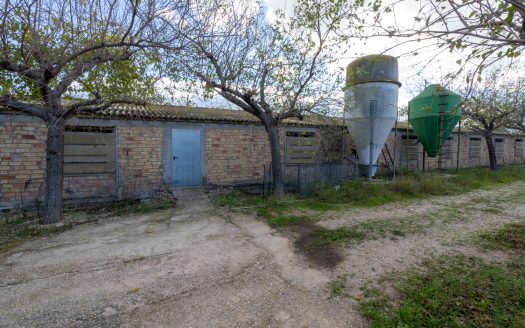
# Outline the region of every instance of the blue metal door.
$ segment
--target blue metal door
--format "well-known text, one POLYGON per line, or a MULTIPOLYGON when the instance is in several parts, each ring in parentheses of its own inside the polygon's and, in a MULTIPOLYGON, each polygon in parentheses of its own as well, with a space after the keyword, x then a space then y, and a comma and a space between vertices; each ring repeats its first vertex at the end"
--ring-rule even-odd
POLYGON ((176 129, 172 129, 172 181, 174 186, 195 186, 201 184, 201 169, 200 130, 176 129))

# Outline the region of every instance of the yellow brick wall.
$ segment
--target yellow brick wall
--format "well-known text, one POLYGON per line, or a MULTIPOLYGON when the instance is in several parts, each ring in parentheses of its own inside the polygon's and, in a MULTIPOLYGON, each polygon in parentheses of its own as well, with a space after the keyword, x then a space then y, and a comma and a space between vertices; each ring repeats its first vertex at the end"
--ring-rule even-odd
POLYGON ((30 202, 34 203, 39 198, 44 181, 45 167, 46 163, 45 154, 47 130, 43 123, 17 122, 13 120, 8 120, 0 123, 0 206, 8 206, 18 202, 19 204, 21 197, 25 203, 30 202))
POLYGON ((262 182, 264 166, 268 167, 271 160, 269 144, 267 134, 264 129, 250 130, 215 130, 211 129, 206 131, 206 148, 207 182, 213 184, 224 184, 246 182, 262 182))
POLYGON ((119 187, 123 198, 139 196, 142 193, 149 193, 160 188, 163 170, 162 163, 162 143, 163 129, 150 127, 118 127, 118 147, 119 187))

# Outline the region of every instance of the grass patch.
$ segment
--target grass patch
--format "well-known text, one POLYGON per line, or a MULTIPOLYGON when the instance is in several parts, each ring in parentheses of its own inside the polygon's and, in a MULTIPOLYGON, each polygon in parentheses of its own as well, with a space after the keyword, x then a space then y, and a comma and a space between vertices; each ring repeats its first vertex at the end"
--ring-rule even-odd
POLYGON ((307 215, 302 213, 306 209, 314 211, 323 211, 334 207, 322 204, 306 202, 292 195, 287 195, 282 198, 272 197, 264 197, 252 195, 236 190, 218 193, 212 196, 212 198, 216 204, 234 210, 252 213, 267 220, 269 224, 275 227, 282 227, 290 225, 295 225, 303 223, 312 222, 317 219, 315 215, 307 215))
POLYGON ((100 207, 84 209, 70 210, 65 211, 64 214, 66 219, 75 219, 81 217, 95 215, 100 218, 121 217, 137 214, 143 214, 165 209, 170 209, 175 207, 175 203, 171 198, 153 198, 146 202, 142 202, 138 200, 126 200, 113 202, 100 207))
POLYGON ((509 224, 500 229, 494 231, 486 232, 480 235, 478 239, 478 243, 482 246, 488 249, 507 250, 514 250, 525 251, 525 221, 520 223, 509 224))
POLYGON ((432 196, 447 195, 453 195, 481 188, 487 188, 520 180, 525 180, 525 168, 509 166, 500 168, 494 171, 486 168, 472 168, 459 170, 456 175, 453 171, 435 172, 405 171, 394 180, 383 183, 376 183, 370 184, 363 180, 354 180, 344 183, 339 190, 328 186, 320 186, 314 190, 313 200, 321 202, 344 204, 360 207, 369 207, 381 205, 392 202, 422 199, 432 196))
POLYGON ((340 227, 342 228, 332 229, 320 228, 314 232, 315 236, 313 246, 322 246, 327 245, 342 246, 363 241, 367 237, 366 233, 354 227, 340 227))
POLYGON ((469 217, 470 209, 466 208, 461 209, 457 208, 447 208, 423 215, 413 215, 408 217, 395 219, 381 219, 365 221, 346 227, 342 227, 335 229, 319 228, 312 233, 311 246, 322 246, 327 245, 343 247, 356 244, 367 240, 383 238, 390 238, 394 239, 412 234, 416 234, 423 233, 434 226, 441 225, 446 225, 459 220, 464 220, 469 217))
POLYGON ((327 287, 329 294, 329 299, 338 298, 336 297, 346 296, 345 292, 344 292, 347 287, 347 278, 348 274, 344 274, 339 276, 333 280, 329 282, 328 281, 327 287))
POLYGON ((397 296, 388 295, 379 289, 374 289, 375 293, 368 299, 360 304, 360 311, 370 319, 373 327, 523 327, 525 320, 525 266, 509 266, 484 263, 481 259, 461 256, 454 257, 441 257, 424 263, 425 269, 406 272, 402 275, 393 276, 386 280, 394 286, 397 296))
MULTIPOLYGON (((214 195, 215 202, 221 206, 256 214, 277 226, 294 225, 305 221, 312 222, 320 218, 315 213, 343 208, 360 207, 372 207, 394 202, 399 202, 423 199, 434 196, 458 194, 481 188, 487 188, 520 180, 525 180, 525 169, 521 167, 507 166, 494 171, 487 168, 472 168, 459 170, 457 174, 453 171, 430 172, 410 171, 402 171, 395 180, 371 184, 364 180, 353 180, 345 182, 337 189, 330 185, 320 185, 315 188, 313 194, 307 198, 299 198, 293 195, 288 195, 282 198, 270 197, 265 198, 236 191, 218 193, 214 195), (303 212, 298 214, 294 212, 303 212)), ((399 234, 403 236, 403 230, 398 230, 399 234)))
POLYGON ((293 215, 279 215, 277 216, 268 220, 268 221, 271 226, 276 227, 280 227, 292 225, 295 225, 312 221, 312 219, 310 216, 300 215, 301 216, 293 215))
POLYGON ((47 225, 39 225, 37 220, 26 220, 20 219, 15 221, 4 223, 0 223, 0 245, 10 240, 20 239, 50 234, 51 233, 57 233, 65 231, 71 228, 74 225, 71 223, 66 223, 47 225))

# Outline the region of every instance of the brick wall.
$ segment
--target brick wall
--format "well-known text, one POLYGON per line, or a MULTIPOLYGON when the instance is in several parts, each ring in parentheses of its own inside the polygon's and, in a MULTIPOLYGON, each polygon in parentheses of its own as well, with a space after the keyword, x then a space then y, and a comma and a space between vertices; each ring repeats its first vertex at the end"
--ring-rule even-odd
POLYGON ((64 181, 63 196, 65 201, 81 199, 92 199, 97 198, 107 200, 116 199, 115 176, 114 174, 101 174, 93 175, 79 175, 65 176, 64 181))
MULTIPOLYGON (((459 166, 463 168, 481 166, 489 166, 489 162, 488 149, 484 137, 476 134, 462 134, 460 141, 459 166), (469 149, 470 137, 481 137, 481 150, 480 159, 470 159, 469 154, 469 149)), ((509 135, 498 135, 493 138, 504 138, 504 158, 498 158, 498 165, 505 165, 521 163, 520 159, 515 159, 515 143, 516 137, 509 135)), ((453 137, 452 144, 452 159, 442 159, 441 164, 441 168, 456 168, 457 162, 457 141, 458 135, 455 133, 450 135, 453 137)), ((409 161, 408 166, 412 169, 422 169, 423 165, 423 147, 420 143, 418 146, 419 152, 419 157, 418 161, 409 161)), ((439 168, 439 155, 433 158, 426 156, 425 161, 425 168, 430 170, 439 168)), ((400 161, 401 151, 401 137, 403 134, 399 133, 396 148, 397 167, 407 167, 406 161, 400 161)), ((379 168, 382 171, 388 170, 391 165, 391 161, 387 163, 381 153, 378 160, 379 168)), ((392 134, 387 140, 384 151, 387 156, 386 149, 387 147, 393 157, 394 142, 394 138, 392 134)))
MULTIPOLYGON (((47 129, 43 123, 33 122, 22 122, 15 119, 8 119, 0 122, 0 207, 8 207, 19 206, 22 198, 24 207, 33 207, 38 199, 43 200, 44 187, 46 135, 47 129)), ((162 173, 161 161, 162 147, 162 128, 119 127, 118 131, 119 135, 119 185, 122 197, 140 196, 158 189, 162 173)), ((88 175, 70 175, 64 177, 64 189, 63 193, 65 201, 92 200, 98 199, 109 200, 118 198, 115 174, 90 174, 88 175)))
POLYGON ((46 139, 47 129, 43 123, 31 122, 18 122, 9 118, 4 121, 0 121, 0 206, 12 206, 20 203, 21 197, 26 206, 34 205, 36 200, 40 197, 44 181, 45 168, 46 162, 45 157, 46 139))
POLYGON ((207 182, 211 184, 226 184, 244 182, 262 182, 264 165, 268 166, 271 159, 270 151, 267 134, 263 128, 252 130, 215 130, 211 129, 206 131, 206 148, 207 182))
MULTIPOLYGON (((118 177, 114 174, 82 175, 64 177, 64 200, 95 199, 114 199, 118 197, 145 196, 160 188, 164 169, 162 165, 163 143, 163 128, 151 127, 118 127, 118 177)), ((25 206, 34 206, 36 200, 43 197, 45 166, 45 147, 47 130, 44 124, 34 120, 22 119, 14 115, 2 115, 0 119, 0 207, 16 206, 20 203, 21 195, 25 206)), ((232 126, 227 129, 205 129, 205 150, 206 155, 207 183, 221 185, 240 183, 259 182, 263 181, 263 168, 269 166, 271 159, 266 131, 261 127, 246 127, 232 126)), ((469 135, 463 134, 461 140, 460 167, 488 165, 488 155, 484 139, 481 140, 481 161, 469 162, 469 135)), ((514 151, 516 138, 512 136, 503 136, 505 140, 505 164, 515 163, 514 151)), ((457 134, 454 134, 452 160, 443 161, 445 167, 455 167, 457 134)), ((427 159, 427 168, 437 167, 436 159, 427 159)), ((399 165, 400 152, 400 139, 398 139, 396 155, 399 165)), ((284 144, 285 129, 281 130, 281 152, 284 144)), ((419 168, 421 168, 423 150, 420 145, 419 168)), ((389 150, 393 153, 393 138, 388 141, 389 150)), ((379 161, 385 168, 386 164, 381 154, 379 161)))
POLYGON ((118 147, 119 197, 125 198, 130 197, 145 196, 155 190, 160 188, 163 170, 162 163, 162 145, 163 129, 150 127, 118 127, 118 147))

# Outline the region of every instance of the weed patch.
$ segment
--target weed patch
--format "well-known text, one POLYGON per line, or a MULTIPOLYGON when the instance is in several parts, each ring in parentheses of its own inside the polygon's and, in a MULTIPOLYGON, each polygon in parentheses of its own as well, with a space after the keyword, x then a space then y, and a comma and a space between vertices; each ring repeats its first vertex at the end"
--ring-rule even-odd
POLYGON ((469 209, 461 209, 451 208, 437 211, 433 213, 429 213, 424 215, 414 215, 403 218, 372 220, 362 222, 346 227, 341 227, 336 229, 318 228, 311 234, 311 238, 310 246, 313 247, 327 245, 342 247, 357 244, 367 240, 383 238, 390 238, 395 239, 409 235, 423 233, 434 226, 441 225, 446 225, 459 220, 462 220, 469 216, 469 209))
POLYGON ((486 168, 472 168, 459 170, 457 174, 453 171, 435 172, 405 171, 394 180, 381 183, 371 184, 363 180, 354 180, 344 183, 339 190, 329 186, 319 186, 314 190, 313 200, 321 202, 344 204, 360 207, 371 207, 397 201, 404 201, 421 199, 433 196, 457 194, 481 188, 487 188, 502 184, 525 179, 525 168, 508 166, 494 171, 486 168))
MULTIPOLYGON (((410 171, 402 171, 395 180, 371 184, 363 180, 353 180, 345 182, 337 189, 332 185, 318 185, 311 196, 307 198, 299 198, 293 195, 288 195, 282 198, 251 195, 237 191, 216 193, 213 198, 218 205, 255 214, 271 222, 276 226, 292 225, 302 221, 314 222, 319 218, 315 213, 343 208, 360 207, 372 207, 394 202, 400 202, 418 200, 440 195, 454 195, 481 188, 488 188, 499 185, 525 179, 525 168, 508 166, 494 171, 484 168, 472 168, 459 170, 457 174, 453 171, 430 172, 410 171), (295 211, 301 211, 314 214, 308 218, 304 215, 291 215, 295 211)), ((403 235, 403 230, 398 230, 399 235, 403 235)), ((515 197, 523 197, 522 194, 515 197)))
POLYGON ((302 216, 290 215, 279 215, 273 218, 272 218, 268 221, 270 225, 276 227, 280 227, 292 225, 296 225, 312 221, 312 218, 308 216, 300 215, 302 216))
POLYGON ((508 224, 502 228, 497 230, 484 233, 480 235, 478 239, 478 243, 482 246, 488 249, 507 250, 512 250, 525 251, 525 221, 520 223, 508 224))
POLYGON ((366 233, 354 227, 342 227, 335 229, 329 229, 321 228, 315 231, 315 241, 312 246, 333 245, 346 245, 362 241, 366 238, 366 233))
POLYGON ((384 281, 392 284, 397 292, 396 295, 389 295, 376 289, 374 294, 360 304, 360 311, 371 319, 372 327, 522 327, 525 319, 525 267, 488 264, 477 258, 457 256, 453 257, 442 257, 424 262, 424 270, 415 270, 395 275, 384 281))
POLYGON ((328 281, 327 287, 329 294, 329 299, 335 298, 347 295, 344 292, 347 287, 347 278, 348 274, 343 274, 345 275, 340 275, 335 279, 329 282, 328 281))

